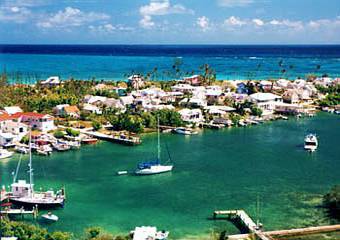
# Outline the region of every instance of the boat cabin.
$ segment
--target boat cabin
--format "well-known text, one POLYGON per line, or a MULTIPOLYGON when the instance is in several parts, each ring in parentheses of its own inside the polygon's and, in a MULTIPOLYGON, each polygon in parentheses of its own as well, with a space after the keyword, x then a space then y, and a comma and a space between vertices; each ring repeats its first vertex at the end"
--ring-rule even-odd
POLYGON ((12 193, 14 197, 24 197, 29 195, 30 191, 31 185, 24 180, 19 180, 18 182, 14 183, 11 185, 12 189, 12 193))

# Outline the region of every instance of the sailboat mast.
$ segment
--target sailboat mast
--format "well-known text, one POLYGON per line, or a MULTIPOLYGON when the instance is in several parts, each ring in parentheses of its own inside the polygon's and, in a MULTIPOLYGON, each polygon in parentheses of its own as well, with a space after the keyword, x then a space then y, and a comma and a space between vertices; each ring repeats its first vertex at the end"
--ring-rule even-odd
POLYGON ((32 160, 32 150, 31 141, 32 135, 31 137, 31 132, 30 130, 29 141, 29 179, 30 183, 31 197, 33 197, 33 177, 32 160))
POLYGON ((159 116, 157 116, 157 122, 158 130, 157 128, 158 136, 158 155, 157 156, 159 161, 160 159, 161 150, 160 147, 160 133, 159 120, 159 116))

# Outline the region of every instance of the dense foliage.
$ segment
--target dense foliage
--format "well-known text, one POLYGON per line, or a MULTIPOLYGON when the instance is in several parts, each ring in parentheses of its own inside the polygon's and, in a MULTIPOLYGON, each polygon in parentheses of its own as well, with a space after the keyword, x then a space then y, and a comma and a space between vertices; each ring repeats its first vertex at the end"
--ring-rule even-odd
POLYGON ((324 206, 328 209, 329 213, 331 216, 340 220, 340 185, 335 185, 328 193, 324 195, 323 200, 324 206))
POLYGON ((320 106, 326 107, 328 106, 332 106, 339 105, 340 103, 340 84, 338 84, 334 86, 324 87, 319 85, 315 87, 322 93, 325 94, 327 94, 325 98, 319 102, 320 106))
POLYGON ((11 221, 3 217, 0 222, 0 237, 16 237, 20 240, 125 240, 132 239, 128 236, 118 236, 114 237, 113 235, 106 233, 99 227, 93 227, 86 229, 83 237, 74 237, 72 233, 58 231, 54 232, 49 232, 45 229, 37 225, 34 225, 21 222, 11 221))
POLYGON ((87 81, 70 80, 65 82, 61 85, 57 86, 46 87, 39 84, 35 85, 5 85, 0 88, 0 107, 2 107, 14 105, 18 105, 24 108, 25 111, 32 111, 43 112, 47 113, 52 111, 53 107, 59 104, 66 104, 75 105, 81 102, 82 98, 91 91, 91 89, 95 84, 95 82, 87 81))

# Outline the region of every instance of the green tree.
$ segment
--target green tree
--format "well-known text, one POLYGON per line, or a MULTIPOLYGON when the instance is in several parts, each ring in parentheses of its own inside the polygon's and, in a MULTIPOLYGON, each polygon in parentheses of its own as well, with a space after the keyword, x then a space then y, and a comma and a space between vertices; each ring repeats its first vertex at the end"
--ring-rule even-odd
POLYGON ((67 128, 66 131, 66 133, 70 136, 75 137, 79 136, 80 132, 77 130, 75 130, 71 128, 67 128))
POLYGON ((250 110, 251 108, 251 114, 255 116, 261 117, 263 112, 260 108, 253 106, 251 106, 250 110))
POLYGON ((340 219, 340 185, 335 185, 328 193, 324 195, 323 199, 323 203, 326 208, 328 209, 330 216, 334 217, 335 218, 340 219))
POLYGON ((93 122, 92 120, 92 126, 95 131, 97 131, 101 129, 102 128, 102 124, 99 122, 94 120, 93 122))
POLYGON ((65 134, 64 132, 60 130, 56 130, 53 135, 55 136, 53 137, 59 138, 63 138, 65 134))

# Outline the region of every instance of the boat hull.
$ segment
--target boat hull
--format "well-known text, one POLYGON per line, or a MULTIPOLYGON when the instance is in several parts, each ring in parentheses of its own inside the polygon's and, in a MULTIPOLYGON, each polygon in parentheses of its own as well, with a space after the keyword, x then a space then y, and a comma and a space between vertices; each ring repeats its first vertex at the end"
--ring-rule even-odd
POLYGON ((11 198, 10 197, 10 202, 14 205, 18 207, 19 207, 29 208, 38 207, 38 209, 54 209, 59 208, 64 206, 64 200, 59 202, 50 202, 32 201, 27 201, 19 199, 11 198))
POLYGON ((150 168, 141 169, 137 169, 135 172, 136 175, 152 175, 164 173, 172 171, 173 167, 174 166, 169 165, 169 166, 158 165, 160 166, 153 166, 150 168))

